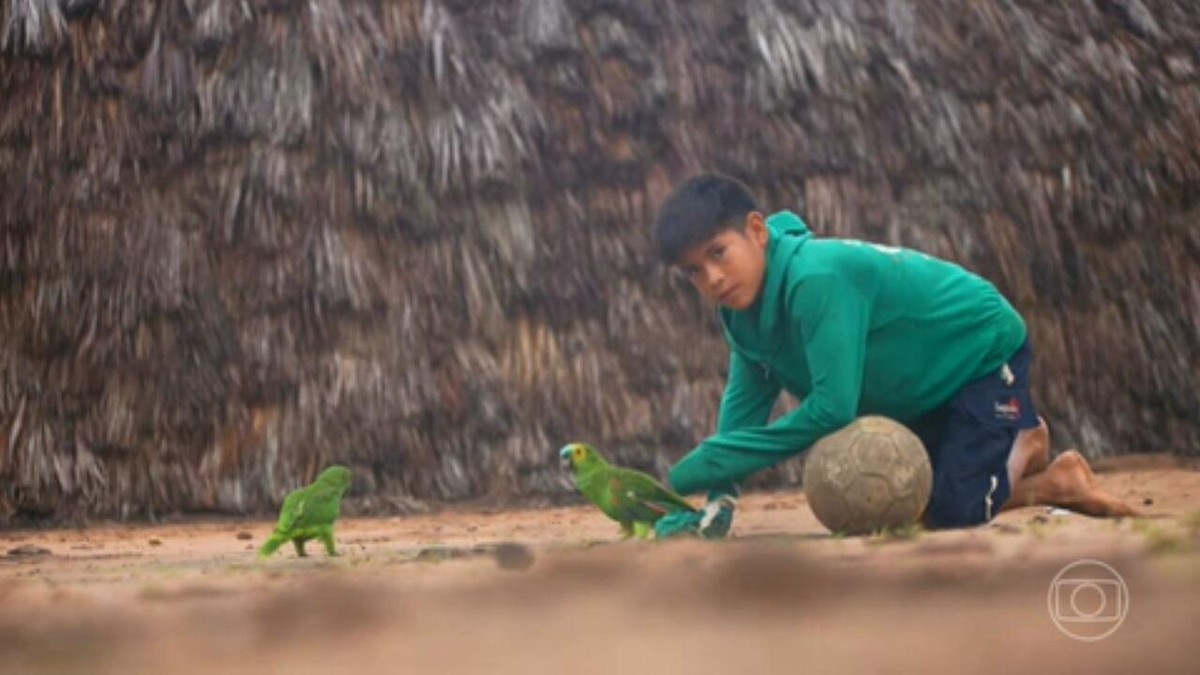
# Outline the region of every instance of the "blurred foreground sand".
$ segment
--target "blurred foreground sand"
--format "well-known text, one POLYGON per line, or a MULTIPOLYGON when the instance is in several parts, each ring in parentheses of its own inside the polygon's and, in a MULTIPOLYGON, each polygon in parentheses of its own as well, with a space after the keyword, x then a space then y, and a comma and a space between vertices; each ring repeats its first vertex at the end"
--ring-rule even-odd
POLYGON ((112 673, 313 672, 646 672, 1042 672, 1052 668, 1086 673, 1196 672, 1195 628, 1200 621, 1200 473, 1161 459, 1125 461, 1100 477, 1102 484, 1147 513, 1147 517, 1108 522, 1031 507, 1006 513, 990 525, 970 531, 923 533, 913 538, 833 538, 814 520, 801 491, 754 494, 744 498, 729 542, 619 542, 616 526, 590 507, 480 512, 457 510, 405 518, 345 520, 337 532, 343 557, 327 559, 317 545, 308 559, 297 559, 289 548, 262 563, 253 554, 273 524, 265 521, 184 523, 160 526, 101 526, 80 530, 0 531, 0 672, 112 673), (1116 568, 1129 588, 1128 614, 1118 629, 1105 639, 1087 643, 1064 636, 1049 617, 1050 584, 1063 565, 1081 558, 1097 558, 1116 568))

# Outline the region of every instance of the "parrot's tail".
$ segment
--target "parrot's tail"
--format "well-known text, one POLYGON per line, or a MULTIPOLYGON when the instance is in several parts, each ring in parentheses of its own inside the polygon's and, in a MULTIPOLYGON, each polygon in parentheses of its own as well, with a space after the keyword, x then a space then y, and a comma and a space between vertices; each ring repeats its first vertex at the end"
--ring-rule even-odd
POLYGON ((288 539, 274 532, 264 543, 258 552, 258 558, 265 558, 276 552, 288 539))

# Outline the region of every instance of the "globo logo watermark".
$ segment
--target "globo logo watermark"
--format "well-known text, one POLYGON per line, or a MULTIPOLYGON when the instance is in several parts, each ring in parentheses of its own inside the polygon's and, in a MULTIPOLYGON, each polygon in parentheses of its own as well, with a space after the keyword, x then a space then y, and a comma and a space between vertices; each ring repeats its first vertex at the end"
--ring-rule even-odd
POLYGON ((1128 587, 1121 575, 1111 566, 1099 560, 1083 559, 1068 564, 1055 576, 1050 585, 1048 595, 1048 610, 1055 625, 1067 636, 1084 641, 1097 641, 1107 637, 1118 629, 1128 614, 1130 603, 1128 587))

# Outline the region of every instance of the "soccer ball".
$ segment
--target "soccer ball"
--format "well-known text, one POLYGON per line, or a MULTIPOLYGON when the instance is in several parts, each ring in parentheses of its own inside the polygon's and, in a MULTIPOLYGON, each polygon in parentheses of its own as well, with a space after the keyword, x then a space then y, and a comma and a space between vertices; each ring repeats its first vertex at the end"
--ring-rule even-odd
POLYGON ((804 466, 803 485, 810 505, 817 519, 832 532, 856 535, 903 527, 915 523, 922 513, 929 499, 932 486, 932 471, 929 459, 921 440, 903 425, 885 417, 865 416, 818 441, 809 452, 804 466))

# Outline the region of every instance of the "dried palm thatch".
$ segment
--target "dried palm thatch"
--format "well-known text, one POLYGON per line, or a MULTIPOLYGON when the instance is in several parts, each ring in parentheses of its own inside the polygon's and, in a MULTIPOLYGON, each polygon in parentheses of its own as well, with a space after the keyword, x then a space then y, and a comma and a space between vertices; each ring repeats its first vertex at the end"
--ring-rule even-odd
MULTIPOLYGON (((801 210, 819 233, 905 244, 959 261, 994 280, 1027 315, 1039 355, 1039 399, 1060 438, 1095 455, 1145 451, 1200 452, 1200 17, 1182 0, 1091 0, 1052 4, 1004 0, 908 0, 645 3, 628 0, 524 0, 474 4, 455 0, 273 1, 4 0, 0 5, 0 470, 0 524, 24 517, 142 517, 181 511, 264 512, 330 461, 350 464, 361 478, 351 507, 376 513, 454 499, 558 498, 571 492, 553 463, 553 448, 574 437, 597 441, 623 462, 660 471, 713 428, 726 356, 712 316, 682 284, 654 263, 645 233, 655 205, 675 181, 692 171, 715 168, 746 179, 769 207, 801 210)), ((796 481, 795 467, 786 465, 761 481, 796 481)))

